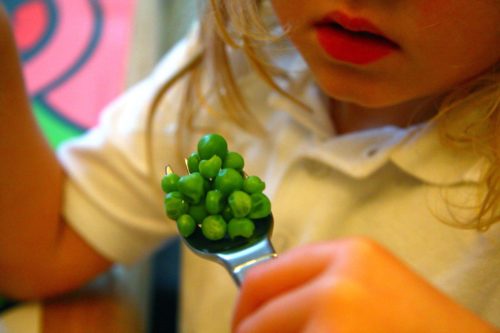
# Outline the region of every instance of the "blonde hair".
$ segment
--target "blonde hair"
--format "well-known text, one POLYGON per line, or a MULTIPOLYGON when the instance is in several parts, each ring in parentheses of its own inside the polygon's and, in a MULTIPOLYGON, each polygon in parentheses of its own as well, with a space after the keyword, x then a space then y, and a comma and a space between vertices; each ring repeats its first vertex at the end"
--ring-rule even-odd
MULTIPOLYGON (((283 34, 273 34, 275 27, 265 23, 266 16, 262 17, 262 7, 268 3, 260 0, 210 0, 210 5, 205 8, 198 39, 202 47, 199 53, 159 90, 151 107, 147 125, 148 141, 146 150, 152 167, 152 129, 154 116, 166 92, 181 79, 185 80, 187 88, 183 90, 182 111, 178 113, 177 141, 180 145, 178 152, 178 157, 186 156, 189 134, 194 128, 194 120, 200 112, 210 112, 230 120, 245 131, 266 135, 264 127, 256 122, 236 80, 228 52, 240 51, 249 64, 271 88, 303 107, 304 112, 310 112, 309 107, 285 91, 276 82, 276 78, 289 79, 286 72, 274 66, 266 49, 280 40, 283 34), (202 89, 202 76, 211 80, 207 86, 213 88, 208 91, 202 89), (209 96, 211 101, 217 101, 221 107, 214 111, 208 102, 209 96)), ((500 72, 497 65, 492 71, 455 89, 444 98, 438 113, 434 120, 438 123, 443 142, 454 146, 458 149, 471 149, 478 153, 489 162, 482 176, 480 187, 486 189, 473 217, 467 221, 455 221, 454 225, 465 228, 484 230, 500 220, 500 120, 499 114, 500 102, 500 72), (467 128, 450 125, 464 122, 458 120, 473 109, 475 118, 467 123, 467 128)))
POLYGON ((454 225, 466 228, 475 228, 479 230, 486 230, 493 224, 500 221, 500 109, 500 67, 497 63, 491 70, 470 81, 456 87, 445 96, 434 120, 438 126, 443 143, 453 147, 459 152, 464 150, 473 152, 486 160, 478 188, 478 193, 481 199, 479 205, 469 207, 475 210, 473 217, 467 221, 462 221, 457 218, 454 225))

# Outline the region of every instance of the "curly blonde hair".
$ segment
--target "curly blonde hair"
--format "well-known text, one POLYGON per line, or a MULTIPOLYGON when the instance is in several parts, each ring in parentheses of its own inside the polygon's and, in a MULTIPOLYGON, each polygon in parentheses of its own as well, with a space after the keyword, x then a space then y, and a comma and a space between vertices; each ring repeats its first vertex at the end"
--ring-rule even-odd
MULTIPOLYGON (((229 119, 245 131, 266 135, 264 127, 256 122, 238 84, 229 56, 229 52, 240 52, 249 65, 270 87, 302 107, 305 112, 310 112, 310 108, 283 89, 275 81, 279 79, 291 80, 285 71, 273 65, 269 50, 270 46, 279 44, 286 32, 275 34, 275 20, 269 19, 267 2, 259 0, 210 0, 202 18, 198 38, 201 45, 201 51, 159 90, 151 107, 147 125, 149 136, 147 151, 148 157, 152 166, 151 136, 154 115, 160 107, 161 101, 167 91, 181 79, 186 80, 187 88, 183 90, 182 111, 178 113, 177 141, 180 145, 178 152, 178 157, 186 156, 190 133, 194 128, 194 120, 200 112, 207 111, 229 119), (202 90, 202 76, 211 80, 207 85, 213 88, 208 92, 202 90), (215 101, 223 107, 212 110, 208 102, 209 96, 211 101, 215 101)), ((472 208, 476 211, 468 221, 453 220, 453 225, 460 227, 481 230, 486 230, 493 224, 500 221, 500 121, 499 113, 500 105, 500 68, 498 64, 487 73, 456 88, 444 97, 434 121, 438 124, 443 142, 458 149, 474 150, 488 161, 487 166, 484 170, 478 188, 481 195, 480 205, 472 208), (463 121, 464 115, 469 121, 463 121)))

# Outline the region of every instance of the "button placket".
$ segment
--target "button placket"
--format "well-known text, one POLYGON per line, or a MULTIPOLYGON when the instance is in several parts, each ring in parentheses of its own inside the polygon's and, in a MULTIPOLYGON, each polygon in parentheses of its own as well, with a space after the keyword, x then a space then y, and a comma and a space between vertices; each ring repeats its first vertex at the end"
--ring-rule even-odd
POLYGON ((366 150, 365 149, 364 155, 369 158, 374 156, 377 155, 380 149, 377 147, 371 147, 366 150))
POLYGON ((304 162, 306 168, 310 174, 316 178, 324 178, 328 177, 331 173, 332 171, 332 167, 328 164, 324 163, 323 161, 311 159, 305 159, 304 162))

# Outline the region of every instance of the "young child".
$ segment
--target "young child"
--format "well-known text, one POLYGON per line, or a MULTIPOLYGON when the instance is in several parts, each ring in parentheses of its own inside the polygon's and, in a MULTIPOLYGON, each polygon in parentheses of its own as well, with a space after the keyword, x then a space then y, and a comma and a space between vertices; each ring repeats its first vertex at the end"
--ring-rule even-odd
POLYGON ((212 1, 199 27, 168 54, 150 77, 108 107, 98 127, 83 137, 62 147, 56 158, 44 142, 31 115, 4 17, 0 33, 0 103, 1 149, 6 159, 1 163, 2 189, 0 236, 0 293, 17 299, 41 298, 76 288, 110 267, 112 262, 130 263, 148 254, 176 233, 175 224, 165 218, 159 184, 167 162, 180 174, 184 168, 180 157, 193 150, 199 137, 208 132, 221 132, 229 141, 229 147, 245 156, 247 172, 263 177, 273 204, 275 224, 272 240, 280 256, 249 271, 240 293, 223 268, 185 251, 183 255, 181 318, 181 332, 288 332, 493 332, 500 327, 500 246, 499 211, 499 108, 500 4, 495 0, 472 1, 416 0, 381 2, 272 0, 268 2, 242 0, 212 1))

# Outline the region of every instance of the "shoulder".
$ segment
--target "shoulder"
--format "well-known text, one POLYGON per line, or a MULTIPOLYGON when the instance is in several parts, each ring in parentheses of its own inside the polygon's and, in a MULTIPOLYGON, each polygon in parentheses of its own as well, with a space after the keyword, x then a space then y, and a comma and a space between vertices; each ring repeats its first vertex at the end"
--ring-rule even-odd
POLYGON ((10 24, 8 16, 5 8, 3 4, 4 3, 0 3, 0 33, 3 39, 4 37, 4 36, 10 29, 10 24))

